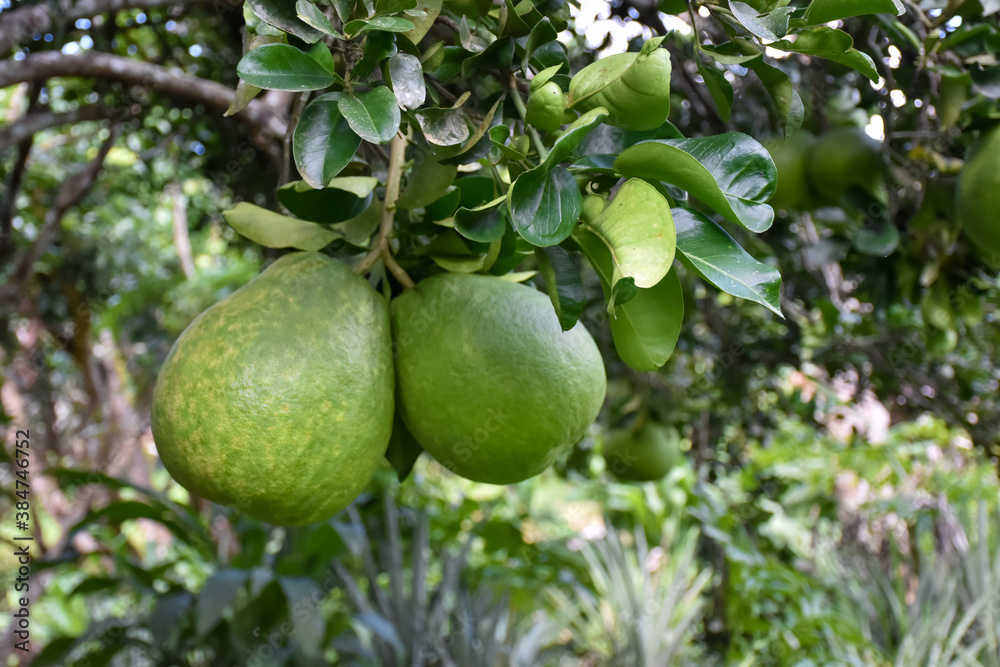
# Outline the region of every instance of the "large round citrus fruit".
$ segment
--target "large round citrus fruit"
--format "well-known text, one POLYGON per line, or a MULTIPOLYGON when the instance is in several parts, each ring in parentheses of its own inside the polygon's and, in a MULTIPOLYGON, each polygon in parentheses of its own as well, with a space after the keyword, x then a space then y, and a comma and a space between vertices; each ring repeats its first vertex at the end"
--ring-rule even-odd
POLYGON ((633 481, 651 481, 663 478, 681 459, 680 438, 675 428, 655 423, 648 422, 636 431, 626 429, 610 433, 605 441, 603 451, 607 469, 619 479, 633 481))
POLYGON ((471 480, 499 484, 515 483, 540 473, 579 439, 598 414, 606 393, 606 376, 601 356, 592 338, 581 324, 563 333, 548 297, 537 290, 496 277, 449 273, 430 277, 394 300, 391 307, 396 356, 397 398, 400 415, 419 444, 448 469, 471 480))
POLYGON ((821 136, 810 152, 807 161, 807 173, 814 188, 832 203, 837 203, 842 195, 853 185, 869 190, 882 182, 883 165, 878 143, 866 135, 863 130, 853 127, 839 127, 821 136))
POLYGON ((251 282, 200 315, 179 337, 161 369, 154 392, 151 427, 159 454, 171 476, 192 493, 277 525, 298 525, 327 519, 348 505, 369 482, 387 447, 393 420, 393 375, 387 302, 345 264, 316 253, 297 253, 284 256, 251 282))
POLYGON ((957 192, 957 214, 964 231, 984 259, 994 266, 1000 265, 1000 126, 985 136, 961 172, 957 192))

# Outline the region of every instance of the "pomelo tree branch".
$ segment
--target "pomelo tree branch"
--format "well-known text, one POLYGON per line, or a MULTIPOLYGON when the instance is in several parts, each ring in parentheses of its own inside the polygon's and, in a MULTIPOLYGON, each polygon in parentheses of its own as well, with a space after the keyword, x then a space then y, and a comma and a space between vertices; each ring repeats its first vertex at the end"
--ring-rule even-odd
POLYGON ((389 243, 395 217, 396 203, 399 196, 402 168, 405 161, 405 153, 409 139, 398 132, 391 142, 389 166, 379 235, 375 245, 354 268, 356 274, 365 274, 378 259, 382 258, 387 268, 406 289, 414 288, 415 282, 396 261, 392 254, 389 243))

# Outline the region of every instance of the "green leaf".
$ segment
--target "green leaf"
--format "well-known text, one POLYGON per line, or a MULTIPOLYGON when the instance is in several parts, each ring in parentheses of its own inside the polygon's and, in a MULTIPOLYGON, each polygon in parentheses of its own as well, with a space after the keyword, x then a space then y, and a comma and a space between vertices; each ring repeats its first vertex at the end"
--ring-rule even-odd
POLYGON ((764 63, 762 57, 748 64, 750 68, 756 73, 767 90, 773 102, 778 119, 783 127, 786 136, 792 134, 800 127, 804 117, 804 107, 795 87, 786 73, 779 69, 764 63))
POLYGON ((610 56, 589 65, 576 74, 570 82, 568 106, 581 112, 603 106, 608 112, 607 123, 621 128, 637 130, 652 129, 662 124, 669 114, 671 65, 669 51, 658 48, 664 37, 657 37, 646 41, 639 53, 629 52, 610 56))
POLYGON ((247 0, 247 4, 253 12, 257 16, 268 24, 283 31, 291 34, 310 44, 317 42, 321 38, 323 33, 306 23, 298 17, 296 9, 296 0, 247 0))
POLYGON ((394 416, 392 433, 385 456, 397 474, 399 480, 403 481, 408 477, 423 450, 396 412, 394 416))
POLYGON ((677 249, 688 262, 709 282, 721 290, 734 296, 760 303, 780 316, 780 294, 781 276, 774 267, 756 260, 742 249, 724 230, 702 213, 690 209, 674 208, 673 217, 677 232, 677 249))
POLYGON ((896 0, 812 0, 805 14, 804 19, 807 25, 819 25, 840 19, 871 14, 883 14, 902 15, 905 10, 902 4, 896 0))
POLYGON ((246 202, 241 202, 231 209, 222 213, 223 217, 230 226, 245 237, 265 247, 278 248, 290 247, 302 250, 319 250, 340 237, 340 235, 318 224, 282 215, 246 202))
POLYGON ((370 143, 386 143, 392 140, 399 128, 401 117, 400 111, 394 93, 387 87, 381 86, 368 92, 355 95, 344 95, 338 100, 339 109, 353 131, 364 140, 370 143))
POLYGON ((531 29, 527 40, 524 47, 524 52, 522 60, 522 69, 527 70, 530 60, 536 49, 545 44, 556 40, 557 36, 557 32, 547 17, 545 17, 531 29))
POLYGON ((752 34, 762 39, 769 40, 777 40, 787 34, 790 14, 796 11, 797 7, 780 7, 766 13, 760 13, 748 4, 735 0, 731 0, 730 7, 734 17, 752 34))
POLYGON ((237 66, 237 72, 241 79, 252 85, 263 89, 291 91, 305 91, 323 89, 335 83, 334 77, 318 62, 302 51, 286 44, 269 44, 252 50, 243 56, 237 66))
MULTIPOLYGON (((610 328, 615 346, 620 358, 633 369, 640 371, 653 371, 659 368, 669 359, 675 349, 683 321, 684 303, 680 282, 675 271, 670 271, 656 286, 646 289, 639 289, 632 299, 623 305, 614 306, 610 321, 610 328)), ((598 276, 606 297, 610 299, 612 295, 613 262, 606 246, 596 235, 581 229, 573 237, 585 254, 598 276)))
POLYGON ((304 577, 280 577, 278 581, 284 593, 287 603, 289 617, 294 625, 294 637, 306 657, 318 657, 325 633, 325 622, 319 603, 326 597, 311 579, 304 577))
POLYGON ((701 45, 700 51, 714 60, 724 65, 741 65, 761 57, 762 50, 755 53, 745 53, 735 42, 731 41, 716 45, 701 45))
POLYGON ((327 225, 342 222, 358 216, 368 208, 372 200, 372 190, 377 182, 375 178, 351 177, 343 180, 348 182, 347 187, 335 187, 340 179, 331 179, 331 187, 316 189, 303 181, 294 181, 286 184, 277 190, 278 201, 293 215, 303 220, 327 225), (351 187, 356 180, 367 185, 367 191, 351 187))
POLYGON ((698 70, 702 77, 719 114, 720 118, 726 123, 730 120, 734 94, 732 85, 722 73, 710 66, 699 65, 698 70))
POLYGON ((459 109, 452 109, 428 108, 417 111, 414 115, 427 141, 434 145, 445 147, 461 145, 470 135, 470 131, 463 112, 459 109))
POLYGON ((346 221, 330 225, 333 230, 341 234, 346 241, 358 247, 367 247, 370 238, 380 223, 383 205, 378 197, 373 197, 371 204, 366 210, 357 216, 346 221))
POLYGON ((556 245, 543 248, 536 247, 535 252, 541 273, 545 281, 547 290, 563 331, 571 330, 578 321, 585 303, 585 295, 580 271, 567 250, 560 246, 556 245))
POLYGON ((472 208, 460 207, 455 213, 454 218, 456 231, 466 238, 475 241, 488 243, 501 239, 505 233, 506 223, 503 209, 500 205, 506 200, 506 196, 501 196, 491 201, 472 208))
POLYGON ((427 206, 442 196, 455 179, 457 172, 457 166, 441 164, 430 151, 420 153, 407 181, 405 188, 397 201, 397 206, 402 209, 422 208, 427 206))
POLYGON ((825 58, 856 70, 876 83, 880 77, 870 56, 853 48, 853 39, 848 33, 825 26, 821 26, 797 33, 795 41, 783 40, 769 44, 770 48, 825 58))
POLYGON ((751 231, 758 232, 766 230, 773 222, 774 212, 765 202, 771 197, 775 189, 776 175, 774 164, 766 149, 749 136, 739 133, 725 133, 708 137, 679 140, 655 140, 643 142, 622 151, 615 163, 615 168, 624 175, 668 182, 686 190, 732 222, 741 224, 751 231))
POLYGON ((669 205, 655 187, 639 179, 631 179, 620 187, 611 203, 591 222, 583 222, 584 227, 600 239, 608 247, 613 267, 611 283, 613 289, 622 278, 630 278, 637 288, 649 288, 658 284, 670 269, 674 258, 676 243, 676 235, 669 205))
POLYGON ((332 25, 329 20, 317 6, 308 0, 296 0, 295 8, 297 17, 311 27, 327 35, 334 36, 343 40, 343 37, 332 25))
POLYGON ((489 137, 494 146, 506 157, 511 160, 517 161, 525 158, 526 154, 519 151, 512 145, 508 145, 507 143, 511 136, 511 129, 505 125, 499 125, 489 130, 489 137))
POLYGON ((226 569, 215 572, 206 582, 199 594, 196 604, 196 631, 198 636, 202 637, 212 630, 222 618, 225 610, 233 605, 240 590, 246 582, 249 575, 247 570, 226 569))
POLYGON ((405 33, 414 30, 415 26, 410 20, 394 16, 377 16, 369 19, 358 19, 351 21, 344 26, 344 30, 347 36, 352 38, 369 31, 375 31, 399 33, 405 33))
POLYGON ((89 577, 78 584, 70 593, 71 597, 83 596, 120 587, 123 582, 117 578, 103 577, 89 577))
POLYGON ((576 148, 591 131, 608 117, 607 110, 602 107, 597 107, 583 114, 567 127, 555 142, 541 165, 545 169, 549 169, 568 159, 576 148))
POLYGON ((322 188, 348 164, 360 145, 361 139, 351 130, 347 121, 339 111, 338 103, 341 93, 330 93, 319 97, 310 102, 303 111, 293 134, 293 152, 297 169, 307 183, 315 188, 322 188))
POLYGON ((544 247, 558 244, 569 236, 577 222, 582 204, 582 199, 576 181, 566 168, 558 166, 548 170, 542 165, 521 174, 508 191, 508 203, 512 225, 523 238, 534 245, 544 247))
POLYGON ((79 642, 76 637, 56 637, 47 642, 45 646, 35 657, 30 664, 36 667, 49 667, 67 665, 66 659, 72 650, 79 642))
POLYGON ((191 605, 193 598, 192 593, 182 592, 166 596, 160 599, 150 612, 149 624, 152 635, 152 642, 154 646, 163 647, 178 628, 182 618, 187 612, 191 605))
POLYGON ((424 16, 420 17, 413 17, 410 19, 414 26, 413 29, 403 34, 414 44, 418 44, 424 37, 433 25, 439 15, 443 4, 443 0, 418 0, 415 9, 425 12, 424 16))
POLYGON ((424 102, 426 94, 422 65, 417 57, 404 53, 398 53, 389 59, 388 67, 392 90, 401 108, 406 109, 415 109, 421 106, 424 102))

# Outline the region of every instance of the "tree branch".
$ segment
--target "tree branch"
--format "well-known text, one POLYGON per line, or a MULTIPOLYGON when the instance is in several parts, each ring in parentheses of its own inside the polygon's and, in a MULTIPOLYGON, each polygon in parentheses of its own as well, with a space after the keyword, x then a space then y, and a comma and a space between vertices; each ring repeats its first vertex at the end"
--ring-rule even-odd
POLYGON ((93 104, 79 107, 64 113, 56 113, 48 111, 27 114, 12 124, 0 131, 0 153, 26 140, 34 134, 53 127, 81 122, 108 119, 112 118, 113 111, 101 104, 93 104))
MULTIPOLYGON (((236 92, 227 86, 176 70, 130 58, 99 52, 90 52, 80 55, 66 55, 56 51, 28 55, 21 61, 5 61, 6 65, 0 69, 0 88, 23 82, 56 77, 78 77, 111 79, 178 97, 195 100, 224 113, 236 92)), ((273 109, 259 100, 254 100, 234 116, 249 125, 255 140, 261 145, 269 145, 285 135, 287 124, 273 109)), ((137 101, 131 97, 120 101, 120 106, 112 107, 114 114, 123 118, 129 114, 129 107, 137 101)))
POLYGON ((53 11, 58 10, 59 16, 67 23, 101 14, 113 13, 127 8, 151 9, 180 4, 214 4, 226 11, 236 8, 239 3, 232 3, 226 0, 80 0, 72 3, 63 2, 58 8, 54 3, 45 2, 35 5, 5 12, 0 17, 0 54, 5 54, 14 47, 26 41, 36 34, 48 32, 53 26, 53 11))
MULTIPOLYGON (((0 203, 0 260, 4 260, 13 248, 12 235, 12 225, 14 200, 19 189, 32 147, 34 135, 30 133, 20 139, 18 156, 5 184, 4 198, 0 203)), ((31 114, 38 106, 42 86, 42 82, 33 82, 28 92, 28 102, 27 113, 31 114)))
POLYGON ((102 144, 96 157, 89 163, 64 181, 44 219, 42 227, 35 242, 25 250, 8 283, 0 293, 0 298, 14 297, 31 273, 35 264, 55 238, 66 212, 83 198, 96 181, 103 167, 106 156, 119 135, 119 128, 113 125, 109 135, 102 144))

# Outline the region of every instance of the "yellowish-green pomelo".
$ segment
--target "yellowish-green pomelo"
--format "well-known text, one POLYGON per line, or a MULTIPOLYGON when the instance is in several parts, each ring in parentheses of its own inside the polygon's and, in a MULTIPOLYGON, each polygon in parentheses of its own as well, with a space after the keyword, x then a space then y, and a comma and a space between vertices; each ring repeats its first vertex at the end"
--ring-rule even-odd
POLYGON ((391 302, 393 333, 396 349, 397 402, 400 415, 419 444, 448 469, 471 480, 496 484, 516 483, 540 473, 575 443, 597 416, 606 394, 606 376, 600 353, 586 329, 580 324, 563 333, 548 296, 534 289, 492 276, 446 273, 429 278, 391 302))
POLYGON ((629 429, 615 431, 609 434, 605 441, 603 451, 607 469, 619 479, 640 482, 657 480, 663 477, 676 465, 681 461, 680 437, 675 428, 651 422, 647 422, 636 431, 629 429))
POLYGON ((200 315, 179 337, 160 371, 153 396, 152 429, 159 456, 174 479, 193 494, 237 509, 245 514, 277 525, 299 525, 328 519, 351 503, 369 482, 386 449, 393 422, 394 381, 387 302, 345 264, 317 253, 297 253, 284 256, 251 282, 200 315))
POLYGON ((1000 266, 1000 126, 985 136, 962 170, 957 190, 957 217, 964 231, 979 253, 991 266, 1000 266))
POLYGON ((855 127, 839 127, 821 136, 808 155, 807 172, 813 187, 831 203, 837 203, 850 186, 858 186, 870 191, 882 183, 883 165, 878 142, 867 136, 863 130, 855 127))
POLYGON ((767 146, 777 171, 777 185, 775 193, 768 203, 776 209, 795 210, 803 210, 808 208, 814 198, 812 194, 812 187, 806 174, 807 155, 816 142, 816 136, 802 130, 786 139, 775 141, 767 146))

